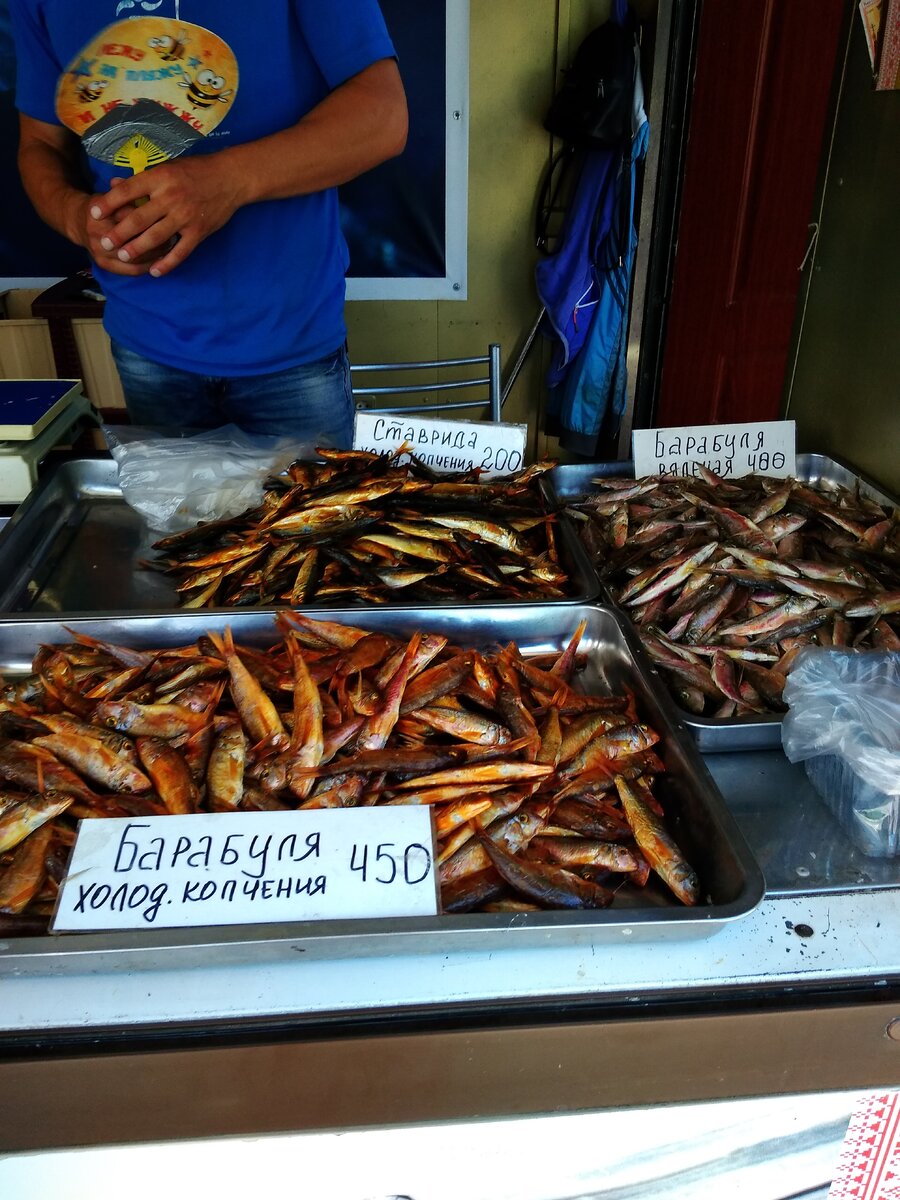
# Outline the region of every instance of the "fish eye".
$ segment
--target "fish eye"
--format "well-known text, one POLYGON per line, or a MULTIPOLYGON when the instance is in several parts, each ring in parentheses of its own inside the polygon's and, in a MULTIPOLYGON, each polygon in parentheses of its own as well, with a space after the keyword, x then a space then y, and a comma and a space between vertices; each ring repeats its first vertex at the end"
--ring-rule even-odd
POLYGON ((208 69, 205 69, 197 74, 197 82, 204 85, 208 85, 213 84, 216 78, 212 70, 208 69))

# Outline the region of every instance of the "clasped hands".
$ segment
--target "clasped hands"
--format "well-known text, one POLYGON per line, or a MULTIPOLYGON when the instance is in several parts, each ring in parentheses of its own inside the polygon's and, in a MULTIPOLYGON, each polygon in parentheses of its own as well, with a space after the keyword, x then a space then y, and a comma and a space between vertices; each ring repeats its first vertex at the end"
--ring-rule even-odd
POLYGON ((184 262, 201 241, 224 225, 240 205, 237 186, 224 165, 217 162, 217 154, 169 162, 128 178, 114 178, 108 193, 86 197, 84 220, 88 250, 98 266, 114 274, 132 276, 148 274, 157 277, 167 274, 184 262))

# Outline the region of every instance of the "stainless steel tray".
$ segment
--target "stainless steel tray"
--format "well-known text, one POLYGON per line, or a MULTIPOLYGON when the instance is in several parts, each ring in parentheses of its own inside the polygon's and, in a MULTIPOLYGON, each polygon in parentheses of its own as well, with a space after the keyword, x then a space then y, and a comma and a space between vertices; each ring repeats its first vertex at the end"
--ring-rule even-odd
MULTIPOLYGON (((691 730, 701 750, 708 752, 742 751, 781 747, 781 716, 776 714, 724 719, 699 717, 679 709, 683 721, 691 730)), ((900 507, 900 501, 885 493, 850 465, 820 454, 797 454, 796 477, 803 482, 857 488, 881 505, 900 507)), ((613 462, 564 465, 555 468, 547 475, 547 488, 552 498, 559 503, 579 499, 593 492, 592 480, 597 478, 634 476, 634 463, 630 460, 613 462)), ((612 597, 600 581, 599 602, 616 607, 612 597)))
MULTIPOLYGON (((481 608, 321 610, 316 617, 406 636, 418 630, 446 633, 457 645, 488 646, 515 640, 526 654, 562 650, 583 618, 587 623, 581 647, 588 657, 581 684, 588 692, 631 687, 637 695, 642 716, 662 735, 657 750, 667 766, 665 785, 680 816, 674 830, 685 853, 699 873, 706 902, 694 908, 684 907, 654 888, 621 890, 613 907, 605 911, 454 915, 420 920, 376 920, 214 928, 13 939, 0 943, 0 970, 47 969, 84 970, 100 957, 104 968, 170 964, 173 956, 185 961, 259 961, 327 947, 328 955, 360 956, 398 951, 486 950, 501 946, 593 944, 598 941, 705 936, 755 907, 764 893, 763 876, 673 704, 652 677, 627 623, 614 611, 599 606, 523 605, 481 608)), ((0 671, 7 675, 27 672, 38 644, 71 640, 64 626, 135 647, 185 644, 209 629, 231 625, 236 640, 265 646, 276 636, 270 611, 235 610, 229 613, 180 613, 175 616, 146 615, 102 619, 78 617, 64 621, 0 618, 0 671)))
MULTIPOLYGON (((173 581, 162 573, 140 567, 140 562, 156 557, 151 545, 160 537, 124 499, 118 483, 116 463, 109 458, 73 460, 62 464, 46 476, 13 515, 0 535, 0 611, 41 615, 142 613, 180 611, 173 581)), ((574 604, 594 601, 600 593, 599 579, 568 517, 559 521, 560 551, 570 579, 570 593, 565 599, 542 601, 551 604, 574 604)), ((465 600, 481 607, 485 602, 465 600)))

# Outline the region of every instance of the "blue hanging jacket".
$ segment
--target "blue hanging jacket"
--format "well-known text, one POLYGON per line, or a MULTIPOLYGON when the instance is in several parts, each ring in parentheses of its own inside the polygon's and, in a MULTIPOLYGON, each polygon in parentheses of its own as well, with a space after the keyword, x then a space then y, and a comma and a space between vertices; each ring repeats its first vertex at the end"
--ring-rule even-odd
MULTIPOLYGON (((601 427, 608 412, 619 419, 626 404, 626 350, 630 283, 637 240, 633 218, 633 200, 636 165, 646 154, 649 135, 636 49, 631 145, 581 151, 581 169, 558 250, 536 265, 537 292, 545 310, 544 331, 555 340, 547 381, 549 392, 548 425, 567 448, 586 455, 593 454, 601 427)), ((617 0, 611 19, 623 24, 628 12, 625 0, 617 0)))

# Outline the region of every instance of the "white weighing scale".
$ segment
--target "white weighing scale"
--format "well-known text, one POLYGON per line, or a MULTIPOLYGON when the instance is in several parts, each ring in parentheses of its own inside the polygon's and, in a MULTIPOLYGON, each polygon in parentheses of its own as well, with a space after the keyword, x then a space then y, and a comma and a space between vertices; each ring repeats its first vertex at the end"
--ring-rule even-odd
POLYGON ((82 393, 82 380, 0 380, 0 504, 19 503, 27 497, 37 481, 38 466, 48 453, 65 442, 74 425, 83 417, 95 418, 94 410, 82 393))

